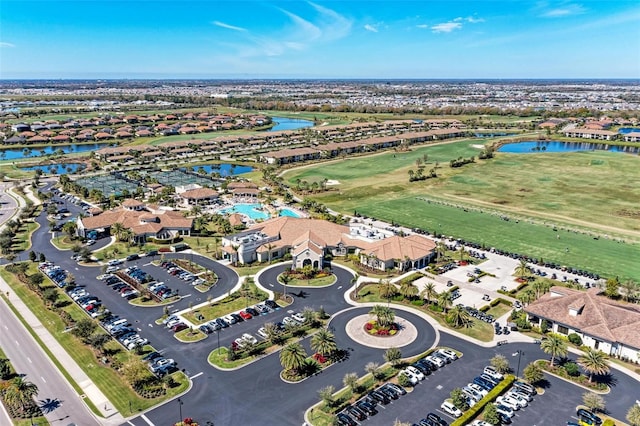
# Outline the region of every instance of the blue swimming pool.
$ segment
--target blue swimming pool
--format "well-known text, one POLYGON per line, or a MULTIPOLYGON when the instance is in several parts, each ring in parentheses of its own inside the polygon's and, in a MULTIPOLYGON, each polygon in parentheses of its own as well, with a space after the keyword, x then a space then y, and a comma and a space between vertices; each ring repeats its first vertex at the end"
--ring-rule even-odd
POLYGON ((279 211, 279 216, 283 216, 299 218, 302 216, 297 212, 293 210, 286 208, 281 208, 279 211))
POLYGON ((237 204, 230 208, 220 210, 219 213, 223 214, 232 213, 237 213, 245 215, 254 220, 263 219, 268 219, 270 216, 269 212, 262 210, 262 204, 237 204))

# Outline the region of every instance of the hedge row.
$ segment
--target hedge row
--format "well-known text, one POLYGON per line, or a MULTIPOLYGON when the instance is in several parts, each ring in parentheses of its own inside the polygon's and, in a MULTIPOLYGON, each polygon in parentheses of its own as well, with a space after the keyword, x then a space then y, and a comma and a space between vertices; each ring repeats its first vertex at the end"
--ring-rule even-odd
POLYGON ((470 423, 484 408, 489 403, 490 403, 509 388, 515 380, 515 376, 511 374, 508 375, 481 400, 472 407, 463 413, 463 415, 454 421, 450 426, 462 426, 470 423))

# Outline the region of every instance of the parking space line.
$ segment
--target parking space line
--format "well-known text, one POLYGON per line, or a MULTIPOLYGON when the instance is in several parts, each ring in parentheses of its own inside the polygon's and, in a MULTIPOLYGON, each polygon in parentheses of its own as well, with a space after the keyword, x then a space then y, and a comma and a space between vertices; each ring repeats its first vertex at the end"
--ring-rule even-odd
POLYGON ((147 415, 142 414, 140 417, 148 424, 151 426, 155 426, 154 423, 151 422, 146 416, 147 415))
POLYGON ((200 372, 188 378, 190 379, 194 379, 204 374, 202 373, 204 372, 200 372))

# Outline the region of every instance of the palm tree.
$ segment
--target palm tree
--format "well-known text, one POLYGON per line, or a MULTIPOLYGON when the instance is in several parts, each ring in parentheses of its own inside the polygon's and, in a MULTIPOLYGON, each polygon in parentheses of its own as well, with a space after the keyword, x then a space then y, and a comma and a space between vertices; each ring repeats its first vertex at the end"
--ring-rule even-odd
POLYGON ((469 314, 465 308, 461 305, 457 305, 450 310, 447 318, 450 324, 455 328, 470 327, 473 323, 469 314))
POLYGON ((280 275, 278 279, 282 283, 284 291, 283 292, 283 296, 286 300, 286 291, 287 285, 293 278, 288 275, 289 274, 284 273, 280 275))
POLYGON ((400 287, 400 293, 406 298, 411 299, 417 295, 419 291, 417 287, 411 282, 407 280, 406 281, 402 281, 400 287))
POLYGON ((436 243, 435 252, 436 250, 436 261, 439 262, 444 255, 446 251, 446 246, 442 240, 441 240, 436 243))
POLYGON ((402 353, 401 353, 400 349, 399 349, 395 347, 391 347, 385 351, 384 356, 385 361, 388 362, 394 366, 398 364, 400 361, 402 357, 402 353))
POLYGON ((547 338, 542 341, 540 347, 546 354, 550 354, 551 356, 549 365, 552 366, 556 357, 562 357, 566 356, 567 352, 567 345, 565 341, 560 337, 551 333, 547 338))
POLYGON ((446 313, 448 312, 448 308, 452 305, 452 302, 451 297, 449 291, 443 291, 437 295, 437 303, 444 311, 446 313))
POLYGON ((529 274, 529 268, 525 259, 520 259, 519 263, 515 270, 515 274, 519 277, 518 278, 522 279, 529 274))
POLYGON ((577 362, 589 375, 589 382, 591 382, 594 374, 602 375, 607 373, 609 371, 608 360, 606 355, 604 352, 590 348, 588 348, 585 353, 578 358, 577 362))
POLYGON ((380 292, 380 296, 389 300, 396 294, 396 288, 394 284, 389 280, 380 280, 379 286, 380 292))
POLYGON ((458 251, 460 257, 460 261, 464 261, 465 260, 466 252, 464 248, 464 246, 460 246, 459 250, 458 251))
POLYGON ((300 371, 304 364, 305 359, 307 358, 307 354, 305 350, 300 343, 291 343, 286 346, 281 350, 280 355, 280 361, 283 368, 287 371, 296 373, 300 371))
POLYGON ((379 364, 375 362, 368 362, 365 366, 364 368, 367 373, 371 374, 374 379, 377 379, 379 374, 379 364))
POLYGON ((633 405, 628 411, 626 415, 626 418, 632 426, 640 426, 640 404, 634 403, 633 405))
POLYGON ((368 315, 375 316, 378 324, 383 327, 388 326, 392 324, 395 318, 395 313, 391 308, 381 305, 374 305, 370 311, 368 315))
POLYGON ((38 387, 34 384, 26 380, 23 377, 19 376, 13 378, 9 383, 9 384, 5 391, 5 398, 8 403, 12 405, 16 405, 20 407, 22 414, 32 404, 34 403, 33 399, 38 393, 38 387))
POLYGON ((437 293, 435 289, 435 284, 431 282, 430 282, 425 285, 425 286, 421 293, 421 296, 426 299, 428 303, 431 303, 437 293))
POLYGON ((115 223, 110 227, 111 235, 116 236, 116 238, 120 239, 120 236, 124 229, 125 229, 122 223, 118 222, 115 223))
POLYGON ((337 345, 335 341, 335 335, 325 328, 323 328, 313 335, 310 343, 311 349, 318 353, 324 356, 327 356, 337 350, 337 345))
POLYGON ((351 286, 352 285, 356 285, 354 293, 356 300, 358 297, 358 288, 357 283, 360 276, 357 272, 350 281, 351 286))

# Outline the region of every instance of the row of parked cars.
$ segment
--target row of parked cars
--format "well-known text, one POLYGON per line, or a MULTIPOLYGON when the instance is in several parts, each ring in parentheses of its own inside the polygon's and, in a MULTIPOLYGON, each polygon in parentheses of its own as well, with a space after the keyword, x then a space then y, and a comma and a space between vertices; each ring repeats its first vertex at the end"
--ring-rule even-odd
POLYGON ((190 272, 185 270, 177 265, 173 262, 169 261, 164 261, 159 265, 168 272, 167 273, 193 285, 204 284, 205 280, 198 277, 190 272))
POLYGON ((148 339, 141 337, 135 329, 134 329, 126 318, 121 318, 115 315, 110 315, 101 321, 101 324, 106 331, 115 339, 121 343, 127 350, 132 350, 138 347, 141 347, 149 343, 148 339))
POLYGON ((409 382, 413 385, 417 384, 433 372, 458 359, 458 355, 453 351, 449 349, 438 349, 431 354, 417 361, 400 371, 399 375, 403 375, 408 378, 409 382))
POLYGON ((473 317, 490 324, 494 322, 495 318, 491 314, 487 314, 478 309, 475 308, 470 306, 464 306, 460 303, 459 306, 463 306, 466 311, 468 312, 471 317, 473 317))
MULTIPOLYGON (((272 300, 267 300, 240 311, 217 318, 201 325, 199 328, 204 333, 209 334, 227 328, 231 325, 263 315, 266 315, 280 309, 276 302, 272 300)), ((266 334, 263 326, 258 332, 261 338, 266 338, 266 334)))
POLYGON ((39 270, 52 280, 57 286, 61 288, 67 285, 66 278, 67 280, 67 271, 60 267, 61 266, 56 265, 51 262, 47 261, 39 264, 39 270))
POLYGON ((163 355, 156 351, 154 351, 144 356, 143 359, 147 364, 150 371, 159 377, 162 377, 173 372, 177 370, 177 363, 173 359, 164 357, 163 355))
POLYGON ((389 382, 384 384, 376 389, 371 391, 366 395, 355 403, 346 407, 343 411, 337 414, 337 424, 344 426, 357 426, 357 420, 361 422, 378 413, 377 405, 388 405, 392 400, 396 400, 401 396, 407 394, 406 389, 399 385, 389 382))
POLYGON ((138 296, 139 292, 134 288, 120 279, 120 278, 114 275, 110 274, 104 274, 97 277, 97 278, 105 283, 105 285, 110 286, 114 291, 119 292, 120 296, 129 300, 134 298, 138 296))

